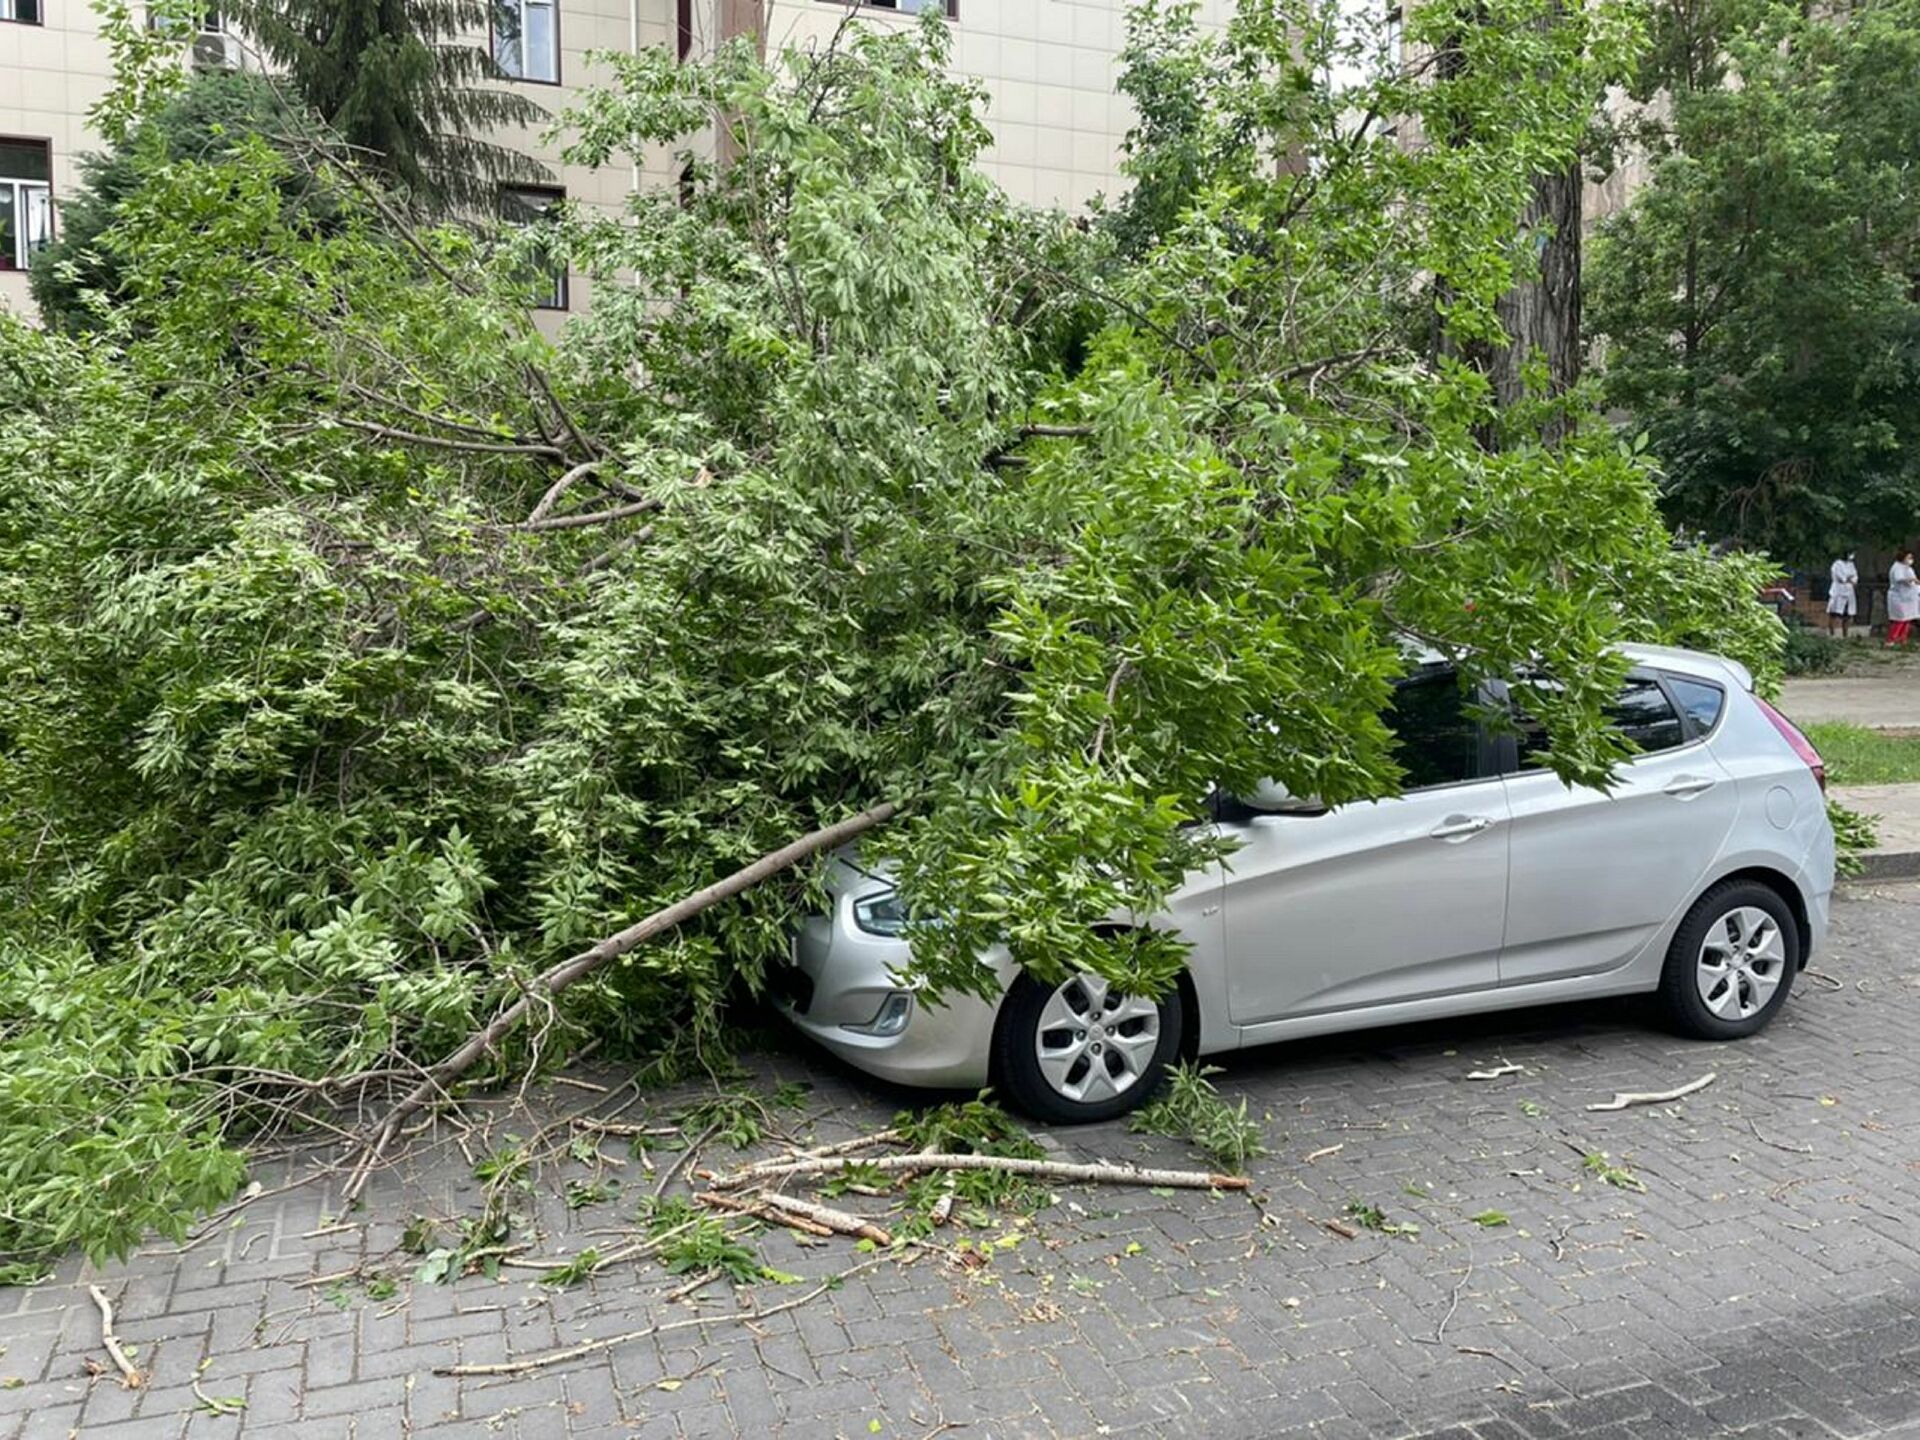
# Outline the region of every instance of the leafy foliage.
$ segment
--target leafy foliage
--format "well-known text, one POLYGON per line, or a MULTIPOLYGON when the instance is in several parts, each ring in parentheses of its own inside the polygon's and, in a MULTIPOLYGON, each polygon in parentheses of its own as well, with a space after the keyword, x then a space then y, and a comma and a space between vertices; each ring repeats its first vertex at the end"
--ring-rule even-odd
MULTIPOLYGON (((1623 749, 1604 721, 1622 638, 1709 642, 1770 672, 1780 629, 1753 602, 1753 567, 1669 544, 1646 459, 1605 432, 1545 404, 1495 410, 1481 374, 1428 354, 1434 315, 1459 336, 1490 335, 1518 265, 1511 227, 1536 169, 1570 159, 1589 105, 1633 39, 1622 12, 1593 6, 1541 27, 1546 0, 1415 7, 1416 41, 1473 51, 1452 78, 1382 74, 1358 95, 1329 88, 1330 9, 1249 0, 1223 37, 1168 31, 1176 63, 1205 78, 1191 195, 1137 236, 1138 261, 1060 218, 1020 212, 979 175, 979 95, 947 74, 945 28, 862 32, 817 55, 622 56, 572 120, 581 164, 666 148, 693 156, 686 195, 637 194, 621 219, 576 216, 526 240, 596 273, 596 306, 553 347, 531 328, 517 294, 527 251, 488 255, 460 229, 411 229, 379 183, 328 154, 249 141, 203 156, 136 147, 137 180, 94 241, 117 286, 88 334, 43 333, 0 319, 0 800, 0 1263, 39 1264, 70 1242, 107 1255, 227 1194, 254 1144, 445 1053, 547 964, 826 822, 887 797, 911 806, 886 842, 917 914, 913 960, 928 999, 992 983, 980 952, 1000 943, 1039 974, 1091 969, 1134 991, 1166 985, 1183 959, 1171 942, 1117 943, 1098 921, 1155 907, 1212 847, 1191 824, 1209 787, 1271 776, 1335 802, 1393 793, 1401 776, 1379 711, 1414 642, 1452 653, 1472 676, 1533 664, 1560 682, 1540 708, 1563 774, 1601 780, 1623 749), (1466 139, 1410 149, 1351 119, 1371 110, 1466 139), (696 158, 711 125, 730 126, 738 159, 721 170, 696 158)), ((729 995, 758 989, 818 882, 805 874, 760 887, 586 980, 470 1077, 478 1083, 563 1058, 578 1041, 703 1058, 729 995)), ((1020 1154, 1032 1143, 978 1105, 904 1123, 918 1136, 1020 1154)), ((516 1181, 502 1169, 482 1234, 446 1246, 445 1266, 485 1263, 516 1181)), ((959 1180, 970 1203, 1006 1198, 986 1175, 959 1180)))
POLYGON ((1245 1097, 1234 1107, 1221 1098, 1209 1078, 1218 1068, 1181 1064, 1170 1071, 1165 1092, 1136 1113, 1129 1122, 1131 1129, 1187 1139, 1231 1173, 1243 1173, 1248 1161, 1265 1153, 1262 1127, 1248 1116, 1245 1097))
POLYGON ((1669 513, 1681 523, 1769 548, 1792 561, 1825 561, 1832 546, 1881 539, 1903 542, 1920 523, 1920 478, 1912 461, 1920 440, 1920 311, 1911 282, 1913 245, 1920 232, 1920 186, 1915 185, 1920 109, 1912 77, 1920 63, 1920 10, 1909 0, 1884 0, 1834 13, 1727 0, 1665 0, 1654 8, 1661 45, 1642 77, 1643 95, 1659 83, 1668 95, 1631 128, 1630 140, 1652 147, 1653 180, 1630 208, 1603 228, 1590 265, 1592 325, 1606 337, 1607 394, 1646 427, 1666 469, 1669 513))
MULTIPOLYGON (((145 170, 154 164, 183 160, 212 161, 253 135, 283 133, 297 124, 275 84, 258 75, 242 72, 200 72, 167 97, 121 144, 103 153, 82 157, 79 187, 62 200, 59 230, 51 243, 35 256, 31 274, 32 295, 43 323, 67 329, 92 328, 97 322, 87 296, 110 298, 120 289, 110 254, 97 247, 99 236, 115 222, 117 208, 140 188, 145 170)), ((289 175, 290 200, 304 189, 304 176, 289 175)))

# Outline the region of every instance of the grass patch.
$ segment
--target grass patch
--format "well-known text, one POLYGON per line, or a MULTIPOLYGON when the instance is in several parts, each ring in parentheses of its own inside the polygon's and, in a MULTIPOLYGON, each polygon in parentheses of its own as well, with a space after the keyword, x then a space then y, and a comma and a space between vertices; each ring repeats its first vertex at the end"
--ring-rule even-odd
POLYGON ((1881 731, 1842 722, 1816 722, 1803 728, 1826 763, 1830 782, 1843 785, 1868 785, 1920 782, 1920 732, 1881 731))

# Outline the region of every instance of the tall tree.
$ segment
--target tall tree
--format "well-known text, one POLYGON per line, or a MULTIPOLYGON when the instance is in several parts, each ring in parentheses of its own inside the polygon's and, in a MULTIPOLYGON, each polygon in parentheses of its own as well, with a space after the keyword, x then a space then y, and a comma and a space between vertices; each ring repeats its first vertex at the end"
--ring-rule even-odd
POLYGON ((472 36, 490 33, 496 7, 484 0, 237 0, 229 7, 250 41, 345 144, 362 150, 406 198, 429 208, 492 211, 500 184, 550 179, 544 165, 492 137, 502 128, 537 125, 549 119, 546 111, 527 96, 497 83, 503 78, 499 64, 472 36))
POLYGON ((1124 943, 1101 924, 1115 912, 1152 912, 1220 842, 1202 825, 1208 788, 1273 778, 1334 803, 1394 794, 1404 777, 1382 712, 1416 636, 1481 678, 1532 666, 1561 683, 1538 697, 1559 772, 1604 781, 1625 747, 1606 721, 1627 638, 1707 641, 1766 667, 1780 628, 1752 602, 1752 570, 1671 547, 1643 463, 1596 424, 1547 445, 1511 412, 1497 453, 1477 441, 1495 406, 1483 373, 1424 357, 1421 285, 1444 278, 1459 339, 1495 337, 1532 174, 1570 161, 1622 16, 1595 4, 1551 54, 1533 27, 1548 0, 1489 0, 1460 82, 1379 81, 1362 111, 1468 125, 1465 145, 1410 148, 1354 118, 1312 47, 1277 65, 1329 5, 1246 0, 1225 36, 1182 38, 1207 97, 1192 195, 1136 262, 1108 262, 1073 224, 1013 206, 975 164, 988 140, 975 87, 951 77, 945 28, 850 29, 837 48, 762 59, 748 40, 686 66, 659 52, 623 58, 580 115, 576 162, 608 165, 733 127, 734 164, 693 163, 685 193, 634 194, 629 215, 567 217, 551 240, 598 281, 596 306, 552 346, 529 326, 513 264, 445 231, 400 228, 372 185, 338 181, 338 220, 315 227, 285 189, 294 161, 259 142, 207 160, 156 160, 103 236, 125 277, 101 338, 37 332, 0 320, 0 802, 0 1263, 39 1264, 75 1238, 108 1251, 233 1185, 248 1131, 466 1052, 494 1076, 593 1036, 609 1049, 711 1033, 728 990, 757 986, 817 893, 783 874, 534 1007, 529 976, 831 821, 905 802, 884 837, 914 914, 913 967, 932 994, 989 988, 988 945, 1044 976, 1091 970, 1134 990, 1173 984, 1184 957, 1166 936, 1124 943), (1096 332, 1071 372, 1054 342, 1091 304, 1096 332), (475 1050, 465 1036, 533 1009, 539 1022, 475 1050))
POLYGON ((1884 0, 1811 18, 1787 9, 1677 1, 1661 8, 1653 66, 1641 84, 1648 106, 1628 130, 1654 156, 1652 181, 1627 210, 1602 228, 1589 271, 1592 315, 1605 344, 1607 397, 1645 427, 1666 468, 1668 513, 1684 524, 1760 546, 1789 559, 1816 559, 1835 545, 1907 538, 1920 524, 1920 90, 1920 3, 1884 0))

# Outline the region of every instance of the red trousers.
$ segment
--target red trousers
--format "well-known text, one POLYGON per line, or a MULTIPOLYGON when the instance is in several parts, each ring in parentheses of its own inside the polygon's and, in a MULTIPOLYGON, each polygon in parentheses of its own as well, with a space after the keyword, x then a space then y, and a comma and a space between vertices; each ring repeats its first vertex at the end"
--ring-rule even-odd
POLYGON ((1909 639, 1912 626, 1914 622, 1905 620, 1890 621, 1887 636, 1887 644, 1892 645, 1904 645, 1909 639))

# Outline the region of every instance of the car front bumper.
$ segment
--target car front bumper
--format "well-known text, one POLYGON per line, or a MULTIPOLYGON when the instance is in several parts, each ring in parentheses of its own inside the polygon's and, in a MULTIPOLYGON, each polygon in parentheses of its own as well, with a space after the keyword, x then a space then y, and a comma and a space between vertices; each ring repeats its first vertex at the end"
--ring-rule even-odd
MULTIPOLYGON (((906 941, 870 935, 853 924, 852 905, 867 891, 860 889, 835 895, 833 915, 808 917, 794 935, 790 965, 773 977, 777 1005, 797 1028, 857 1069, 894 1082, 923 1087, 978 1088, 989 1083, 991 1045, 998 1004, 963 995, 946 996, 937 1007, 927 1004, 902 977, 912 957, 906 941), (903 991, 913 996, 905 1027, 893 1036, 867 1033, 849 1027, 871 1025, 891 997, 903 991)), ((1004 984, 1011 981, 1011 957, 993 954, 987 958, 1004 984)))

